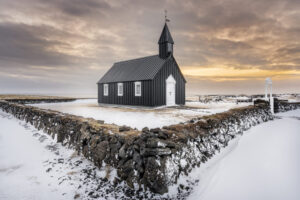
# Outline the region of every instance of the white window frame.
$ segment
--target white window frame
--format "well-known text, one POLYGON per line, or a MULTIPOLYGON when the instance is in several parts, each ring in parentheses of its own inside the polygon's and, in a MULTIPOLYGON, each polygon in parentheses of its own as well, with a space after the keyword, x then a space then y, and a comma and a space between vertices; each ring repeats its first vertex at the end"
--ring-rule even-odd
POLYGON ((108 96, 109 94, 109 85, 107 84, 103 84, 103 94, 104 96, 108 96))
POLYGON ((138 82, 135 82, 135 96, 142 96, 142 84, 139 80, 138 82), (140 92, 139 94, 137 89, 139 85, 140 89, 139 93, 140 92))
POLYGON ((123 88, 123 83, 119 83, 117 84, 118 86, 118 96, 123 96, 124 86, 123 88))

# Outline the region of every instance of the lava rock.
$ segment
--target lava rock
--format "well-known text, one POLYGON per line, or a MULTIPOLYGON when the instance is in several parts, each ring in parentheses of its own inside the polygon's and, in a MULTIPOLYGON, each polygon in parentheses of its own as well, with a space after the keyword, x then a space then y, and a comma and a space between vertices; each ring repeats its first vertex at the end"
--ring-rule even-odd
POLYGON ((167 148, 143 148, 141 152, 141 156, 142 155, 147 157, 148 156, 155 156, 170 155, 172 153, 171 149, 167 148))
POLYGON ((123 126, 119 127, 119 132, 123 132, 131 130, 130 129, 130 127, 126 126, 123 126))

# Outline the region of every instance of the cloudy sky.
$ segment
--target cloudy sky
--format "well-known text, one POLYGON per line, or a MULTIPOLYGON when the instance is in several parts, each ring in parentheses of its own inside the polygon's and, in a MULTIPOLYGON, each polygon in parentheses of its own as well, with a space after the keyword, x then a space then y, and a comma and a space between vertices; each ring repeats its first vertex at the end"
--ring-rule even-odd
POLYGON ((117 61, 158 54, 158 46, 157 42, 164 24, 164 9, 168 9, 169 27, 175 43, 174 51, 175 57, 188 82, 187 87, 187 94, 202 94, 231 93, 235 94, 248 93, 264 93, 264 79, 272 76, 274 92, 300 92, 300 0, 171 0, 159 1, 125 0, 119 1, 107 0, 0 0, 0 93, 38 93, 62 95, 83 95, 96 96, 96 81, 117 61))

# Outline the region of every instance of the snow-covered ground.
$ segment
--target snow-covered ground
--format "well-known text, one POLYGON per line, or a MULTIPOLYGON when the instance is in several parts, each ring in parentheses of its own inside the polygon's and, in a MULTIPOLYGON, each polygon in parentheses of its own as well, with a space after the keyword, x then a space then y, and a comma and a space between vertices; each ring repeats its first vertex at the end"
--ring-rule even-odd
MULTIPOLYGON (((247 131, 243 135, 231 141, 230 145, 199 168, 193 170, 189 177, 183 177, 178 181, 185 184, 192 183, 193 191, 187 199, 194 200, 219 200, 247 199, 264 200, 268 199, 277 200, 300 200, 300 109, 278 114, 277 119, 256 126, 247 131)), ((27 200, 44 199, 70 200, 75 198, 82 199, 120 199, 125 193, 121 186, 115 187, 102 178, 106 176, 109 180, 113 180, 115 171, 105 167, 99 170, 95 168, 93 164, 81 156, 77 156, 73 151, 58 144, 46 134, 4 112, 0 111, 0 199, 10 200, 21 199, 27 200)), ((168 196, 174 199, 177 190, 171 190, 168 196)))
POLYGON ((140 130, 145 127, 152 128, 160 127, 173 124, 177 124, 189 120, 194 117, 212 114, 229 110, 229 109, 249 105, 249 103, 242 103, 238 104, 230 102, 223 103, 214 102, 210 103, 192 102, 186 102, 186 107, 175 107, 169 108, 165 107, 149 108, 145 107, 119 106, 103 105, 99 106, 96 99, 87 99, 85 100, 77 100, 73 102, 59 103, 50 103, 32 104, 32 106, 36 106, 41 108, 54 110, 62 112, 81 116, 86 117, 90 117, 99 120, 103 120, 107 123, 120 125, 124 125, 139 129, 140 130))
POLYGON ((187 198, 191 200, 237 200, 241 199, 246 200, 266 200, 270 199, 275 200, 300 200, 300 109, 276 115, 282 119, 277 119, 256 126, 247 131, 240 137, 230 142, 230 145, 198 169, 196 169, 187 177, 180 179, 183 183, 187 180, 196 182, 198 180, 197 186, 194 186, 193 193, 187 198))
POLYGON ((55 158, 53 153, 42 146, 40 141, 33 137, 34 132, 30 131, 28 126, 23 122, 18 121, 10 115, 0 111, 0 190, 0 199, 27 199, 56 199, 71 198, 67 196, 71 190, 73 194, 75 189, 67 186, 59 186, 57 180, 50 177, 43 165, 46 160, 55 158), (66 197, 61 196, 65 193, 66 197))
POLYGON ((278 95, 278 98, 282 100, 287 100, 289 102, 300 102, 300 94, 280 94, 282 95, 278 95))
POLYGON ((94 194, 88 194, 96 189, 101 184, 107 183, 101 187, 99 192, 104 194, 106 189, 110 189, 109 181, 101 182, 102 178, 106 176, 109 172, 108 180, 112 181, 116 172, 109 170, 105 167, 99 170, 90 162, 82 156, 78 156, 73 150, 66 148, 57 143, 45 133, 38 131, 33 127, 22 121, 18 120, 11 115, 0 111, 0 200, 62 200, 81 199, 86 199, 94 194))

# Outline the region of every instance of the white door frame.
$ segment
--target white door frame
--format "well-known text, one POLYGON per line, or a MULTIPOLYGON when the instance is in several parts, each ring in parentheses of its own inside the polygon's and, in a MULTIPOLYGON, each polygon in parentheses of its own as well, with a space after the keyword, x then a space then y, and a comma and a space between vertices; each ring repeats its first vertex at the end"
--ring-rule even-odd
POLYGON ((176 81, 172 75, 172 73, 166 80, 166 105, 169 106, 174 106, 176 103, 176 81), (174 88, 174 95, 171 96, 174 98, 174 99, 170 101, 168 101, 170 97, 170 95, 168 95, 168 85, 171 84, 172 84, 174 88))

